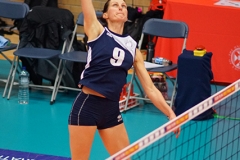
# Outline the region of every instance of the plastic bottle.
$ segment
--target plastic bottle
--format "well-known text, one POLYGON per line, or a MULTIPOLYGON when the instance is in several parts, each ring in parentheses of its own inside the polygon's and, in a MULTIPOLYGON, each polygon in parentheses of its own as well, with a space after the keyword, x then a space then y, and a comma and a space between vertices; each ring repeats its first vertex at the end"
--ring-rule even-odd
POLYGON ((146 61, 148 62, 152 62, 152 58, 154 57, 154 43, 150 41, 148 44, 147 52, 146 61))
POLYGON ((166 66, 172 65, 172 61, 169 60, 161 57, 155 57, 157 58, 152 58, 152 63, 154 63, 166 66))
POLYGON ((19 86, 18 99, 18 103, 21 104, 28 104, 29 102, 29 74, 24 66, 23 68, 22 66, 22 70, 19 76, 19 86))

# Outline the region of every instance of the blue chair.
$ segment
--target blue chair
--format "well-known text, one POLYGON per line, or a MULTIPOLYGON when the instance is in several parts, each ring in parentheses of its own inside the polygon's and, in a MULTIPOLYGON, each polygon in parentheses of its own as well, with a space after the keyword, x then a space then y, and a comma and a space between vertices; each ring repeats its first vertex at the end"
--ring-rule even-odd
MULTIPOLYGON (((69 51, 71 50, 74 38, 75 37, 78 26, 84 26, 84 17, 83 13, 80 13, 78 16, 74 30, 72 33, 72 38, 67 52, 63 54, 60 54, 59 57, 61 60, 58 67, 63 69, 57 73, 55 84, 57 84, 54 91, 53 101, 54 103, 59 89, 65 89, 70 90, 79 91, 82 90, 77 88, 72 87, 60 86, 61 82, 62 82, 62 78, 63 74, 67 71, 66 68, 66 62, 68 61, 73 62, 86 63, 87 61, 87 52, 83 51, 69 51)), ((98 11, 97 10, 96 15, 97 17, 101 17, 102 16, 102 12, 98 11)))
MULTIPOLYGON (((14 57, 11 69, 10 70, 7 82, 4 90, 3 96, 4 98, 7 91, 8 89, 8 94, 7 99, 9 99, 11 94, 12 89, 14 82, 15 75, 17 70, 17 67, 13 67, 19 65, 19 58, 21 57, 32 59, 43 60, 44 62, 46 61, 51 67, 53 69, 56 71, 57 74, 58 70, 58 66, 54 64, 51 60, 54 58, 58 60, 59 60, 58 56, 64 52, 65 50, 68 38, 72 31, 68 30, 61 35, 61 39, 63 42, 63 44, 61 50, 44 48, 26 47, 19 48, 18 46, 17 50, 14 53, 14 57)), ((31 88, 46 89, 53 91, 56 86, 54 83, 54 86, 50 85, 37 85, 30 83, 30 85, 29 85, 31 88)), ((52 94, 50 104, 52 104, 54 92, 52 92, 52 94)), ((35 8, 35 12, 36 12, 42 9, 40 8, 35 8)), ((69 10, 67 13, 71 13, 69 10)), ((20 40, 20 45, 21 43, 21 38, 20 40)), ((33 13, 34 9, 33 10, 31 13, 33 13)), ((11 7, 12 6, 8 7, 11 8, 11 7)))
MULTIPOLYGON (((188 25, 185 23, 180 21, 170 20, 166 20, 154 18, 151 18, 145 22, 143 27, 141 37, 139 41, 139 49, 141 49, 141 46, 143 41, 143 37, 146 35, 154 36, 158 37, 176 39, 180 38, 183 39, 182 50, 180 54, 181 54, 186 47, 186 45, 188 34, 188 25)), ((130 82, 129 81, 130 84, 127 90, 127 94, 126 101, 125 109, 126 111, 129 99, 133 99, 150 100, 147 98, 143 97, 144 94, 137 80, 136 80, 134 68, 133 69, 133 73, 130 82), (139 97, 131 96, 130 95, 131 86, 133 82, 134 79, 141 93, 143 95, 139 97)), ((173 102, 176 95, 177 86, 176 79, 171 77, 166 73, 177 69, 177 64, 173 63, 172 65, 162 67, 154 68, 156 67, 150 68, 146 68, 148 71, 153 72, 163 73, 173 84, 173 90, 171 98, 171 100, 166 102, 172 107, 173 102)))
MULTIPOLYGON (((15 2, 4 0, 0 0, 0 17, 9 19, 14 20, 23 19, 25 17, 29 10, 28 5, 24 3, 15 2)), ((0 48, 0 54, 7 60, 11 63, 12 63, 12 60, 5 54, 3 53, 6 51, 15 50, 17 48, 17 44, 16 44, 9 42, 11 43, 3 48, 0 48)), ((2 80, 4 79, 0 80, 6 82, 6 80, 2 80)))

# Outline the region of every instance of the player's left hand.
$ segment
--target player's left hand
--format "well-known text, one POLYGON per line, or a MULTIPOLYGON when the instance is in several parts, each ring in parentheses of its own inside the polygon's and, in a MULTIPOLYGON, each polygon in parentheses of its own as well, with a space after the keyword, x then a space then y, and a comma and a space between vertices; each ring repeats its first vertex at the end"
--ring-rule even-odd
MULTIPOLYGON (((173 131, 176 136, 176 138, 178 138, 180 134, 181 128, 179 128, 181 127, 177 128, 174 130, 173 131)), ((177 115, 173 114, 168 117, 170 121, 171 120, 174 119, 176 116, 177 115)))

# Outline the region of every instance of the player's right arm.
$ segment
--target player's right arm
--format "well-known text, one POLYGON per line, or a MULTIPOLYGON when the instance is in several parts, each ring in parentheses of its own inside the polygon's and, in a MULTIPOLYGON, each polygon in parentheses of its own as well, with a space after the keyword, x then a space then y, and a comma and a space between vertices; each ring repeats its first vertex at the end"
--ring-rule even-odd
POLYGON ((104 28, 103 27, 98 20, 96 14, 94 7, 93 8, 92 0, 81 0, 81 3, 82 11, 84 15, 84 31, 87 36, 88 36, 88 40, 92 40, 99 36, 102 32, 104 28))

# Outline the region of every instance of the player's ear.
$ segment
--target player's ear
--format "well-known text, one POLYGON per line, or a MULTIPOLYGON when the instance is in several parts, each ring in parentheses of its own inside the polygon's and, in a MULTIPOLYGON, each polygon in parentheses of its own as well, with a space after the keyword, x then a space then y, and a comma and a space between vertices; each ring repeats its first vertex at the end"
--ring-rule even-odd
POLYGON ((103 13, 102 17, 105 19, 109 18, 108 17, 108 14, 107 13, 103 13))

